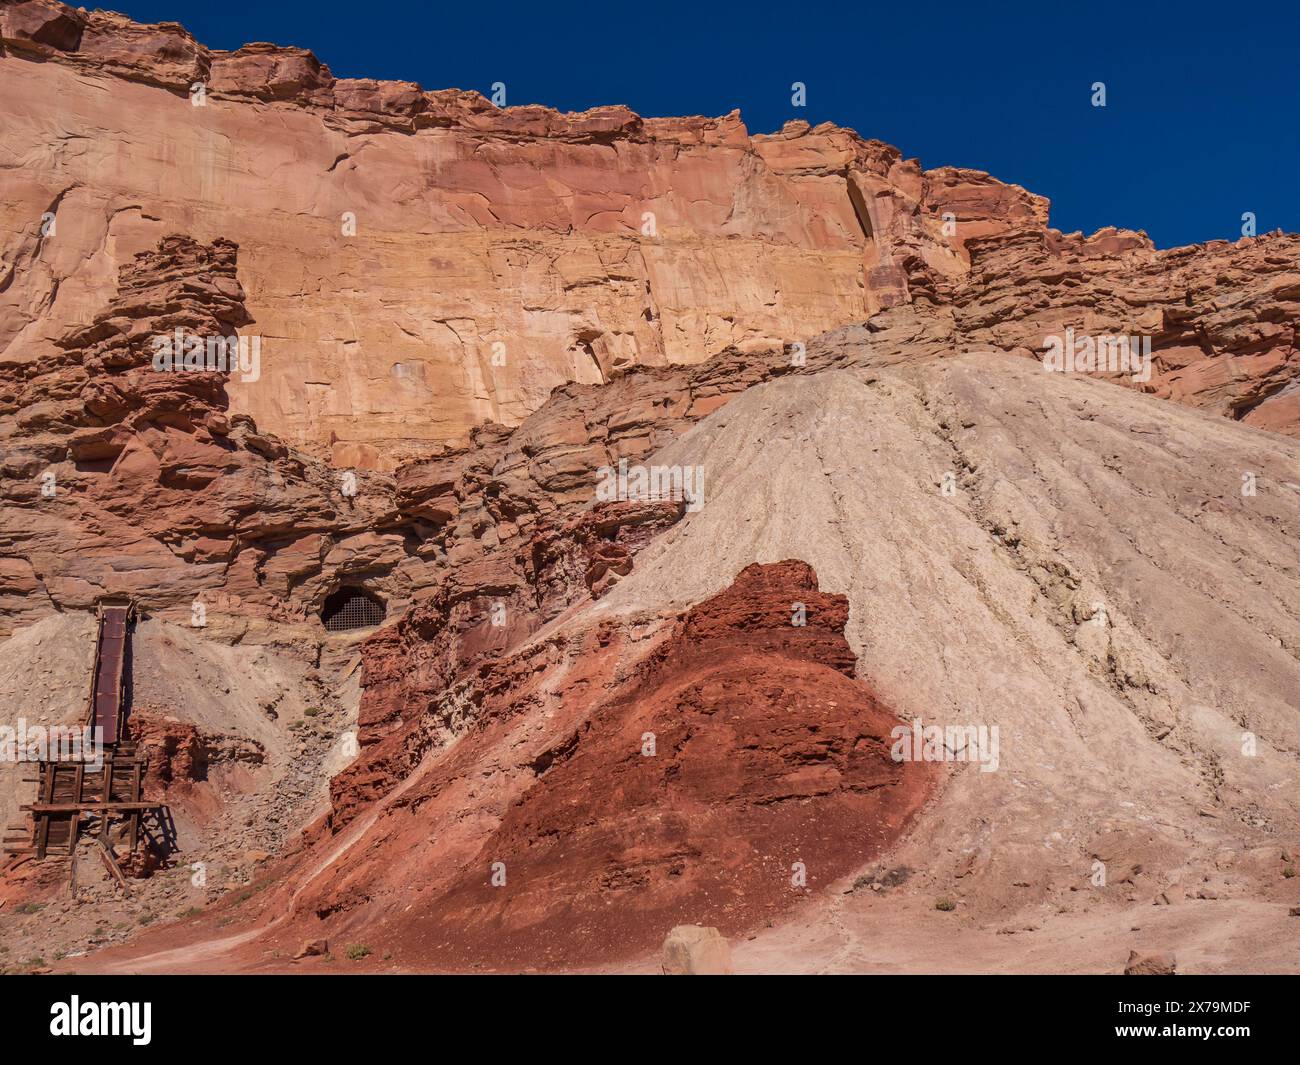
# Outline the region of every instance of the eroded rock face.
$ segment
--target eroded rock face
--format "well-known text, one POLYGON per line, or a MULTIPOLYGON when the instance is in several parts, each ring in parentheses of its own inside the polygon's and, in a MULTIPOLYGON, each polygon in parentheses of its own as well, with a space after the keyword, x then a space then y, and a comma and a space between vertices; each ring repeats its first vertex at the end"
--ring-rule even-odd
POLYGON ((207 50, 176 24, 142 26, 108 12, 85 13, 42 0, 5 7, 0 80, 6 147, 24 166, 0 171, 0 349, 6 360, 31 360, 110 298, 116 270, 169 232, 238 243, 249 314, 267 343, 263 378, 231 389, 234 408, 288 441, 347 466, 391 468, 426 441, 460 441, 484 419, 515 425, 563 382, 599 382, 630 366, 699 362, 727 348, 779 348, 909 299, 940 276, 964 272, 966 237, 1043 225, 1047 202, 976 172, 922 169, 895 149, 836 127, 795 122, 772 136, 750 136, 739 117, 644 119, 617 105, 570 115, 535 106, 498 109, 475 92, 425 91, 415 84, 337 79, 310 52, 255 43, 231 53, 207 50), (956 237, 943 233, 946 214, 957 220, 956 237))
POLYGON ((739 117, 645 119, 617 105, 569 115, 536 106, 497 108, 477 93, 335 76, 308 51, 255 42, 231 53, 206 49, 177 24, 139 25, 119 15, 31 0, 5 4, 0 15, 0 95, 5 111, 4 148, 24 165, 0 169, 0 350, 5 365, 38 359, 110 300, 118 270, 170 232, 237 242, 251 330, 268 342, 262 378, 229 386, 233 407, 295 446, 345 467, 392 469, 438 442, 460 442, 482 421, 517 424, 563 382, 602 382, 631 367, 701 362, 727 349, 778 350, 891 307, 916 303, 956 310, 959 343, 1041 350, 1046 336, 1063 330, 1151 336, 1157 363, 1147 389, 1281 432, 1297 432, 1294 342, 1298 257, 1293 239, 1260 238, 1157 253, 1143 234, 1105 228, 1087 239, 1049 229, 1047 200, 977 171, 948 167, 926 171, 892 147, 833 126, 792 122, 776 135, 749 135, 739 117))
POLYGON ((216 768, 225 763, 241 763, 253 767, 262 765, 266 760, 265 752, 258 742, 231 735, 216 735, 151 707, 133 707, 130 723, 131 737, 147 758, 147 774, 144 781, 144 794, 152 799, 183 800, 186 791, 195 785, 208 781, 216 768))
POLYGON ((628 571, 633 551, 683 513, 682 501, 615 501, 592 509, 599 467, 641 459, 736 392, 784 368, 783 354, 732 355, 722 364, 629 375, 606 386, 566 386, 514 432, 495 423, 479 426, 466 447, 447 448, 390 476, 334 471, 265 432, 248 416, 231 412, 225 393, 231 374, 154 368, 155 343, 171 336, 226 337, 249 332, 244 290, 237 277, 238 249, 228 240, 207 245, 173 235, 123 268, 115 298, 40 359, 8 366, 0 384, 0 493, 0 633, 58 610, 89 608, 104 593, 133 595, 142 609, 185 622, 198 601, 227 638, 253 622, 315 626, 324 599, 341 584, 360 585, 382 596, 392 617, 421 602, 410 623, 426 637, 435 614, 455 615, 453 627, 484 630, 469 640, 500 649, 589 593, 600 596, 628 571), (487 612, 498 602, 509 610, 506 624, 491 625, 487 612))
POLYGON ((391 487, 359 478, 355 494, 345 495, 337 474, 316 461, 294 454, 277 438, 260 432, 249 416, 229 413, 223 372, 155 368, 158 339, 232 337, 248 324, 233 243, 221 240, 206 245, 174 235, 122 268, 116 297, 85 325, 60 338, 52 355, 7 367, 0 388, 0 611, 4 631, 58 609, 87 609, 103 593, 132 595, 144 608, 183 617, 200 601, 215 625, 220 617, 304 622, 342 578, 373 579, 402 604, 401 564, 408 557, 403 534, 383 534, 383 515, 391 509, 391 487))
POLYGON ((1300 437, 1300 356, 1295 345, 1300 312, 1300 237, 1279 234, 1159 251, 1131 235, 1104 230, 1090 238, 1047 233, 994 236, 970 243, 972 273, 951 295, 958 331, 970 350, 984 346, 1042 357, 1050 337, 1064 338, 1066 331, 1095 337, 1119 335, 1148 338, 1151 350, 1150 380, 1134 380, 1134 373, 1097 372, 1099 376, 1268 430, 1300 437))

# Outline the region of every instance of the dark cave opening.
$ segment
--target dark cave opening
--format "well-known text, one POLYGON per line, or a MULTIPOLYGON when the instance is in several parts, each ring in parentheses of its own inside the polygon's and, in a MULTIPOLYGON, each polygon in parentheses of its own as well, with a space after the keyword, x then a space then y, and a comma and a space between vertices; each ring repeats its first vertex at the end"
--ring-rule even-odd
POLYGON ((345 632, 377 626, 385 618, 386 610, 383 601, 377 596, 363 588, 352 586, 344 586, 335 591, 326 599, 321 611, 321 619, 327 631, 336 632, 345 632))

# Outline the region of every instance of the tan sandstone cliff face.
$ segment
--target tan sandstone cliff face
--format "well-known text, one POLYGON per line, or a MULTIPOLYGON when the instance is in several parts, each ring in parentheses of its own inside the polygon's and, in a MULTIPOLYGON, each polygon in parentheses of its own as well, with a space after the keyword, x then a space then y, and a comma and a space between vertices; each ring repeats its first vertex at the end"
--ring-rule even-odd
POLYGON ((308 51, 259 43, 229 53, 204 49, 179 24, 139 25, 117 14, 81 11, 49 0, 9 0, 0 9, 0 367, 40 360, 113 297, 119 270, 172 233, 237 243, 251 332, 264 342, 259 379, 228 384, 233 411, 338 466, 392 470, 436 442, 462 442, 484 420, 516 425, 564 382, 598 383, 631 366, 702 362, 729 348, 777 351, 903 303, 953 310, 953 351, 1001 349, 1037 356, 1053 334, 1138 335, 1152 339, 1152 376, 1126 384, 1285 434, 1300 433, 1294 322, 1300 313, 1300 277, 1294 240, 1274 236, 1157 252, 1143 234, 1106 229, 1086 239, 1047 228, 1048 201, 980 172, 947 167, 926 171, 891 147, 834 126, 791 122, 777 135, 749 135, 739 117, 644 119, 617 105, 569 115, 536 106, 498 109, 476 93, 334 76, 308 51))
POLYGON ((260 44, 229 53, 206 50, 174 23, 143 27, 119 16, 37 0, 0 7, 0 109, 0 351, 7 362, 36 359, 111 299, 119 269, 171 232, 238 243, 251 332, 264 338, 261 380, 230 386, 233 407, 292 443, 328 454, 338 465, 392 468, 411 442, 459 440, 484 419, 516 424, 565 381, 598 382, 626 366, 700 362, 731 346, 781 348, 909 298, 908 272, 962 273, 967 239, 1046 223, 1046 201, 973 171, 923 171, 895 149, 834 127, 792 123, 778 135, 750 136, 739 117, 644 119, 619 106, 566 115, 537 106, 497 109, 476 93, 424 91, 414 84, 337 79, 308 52, 260 44))

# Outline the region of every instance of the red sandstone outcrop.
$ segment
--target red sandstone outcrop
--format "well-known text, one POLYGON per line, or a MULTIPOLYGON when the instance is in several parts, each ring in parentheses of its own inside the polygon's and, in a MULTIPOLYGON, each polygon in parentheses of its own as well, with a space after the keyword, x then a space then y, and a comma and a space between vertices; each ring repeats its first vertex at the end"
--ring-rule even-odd
POLYGON ((956 329, 968 350, 984 346, 1042 357, 1048 337, 1074 334, 1139 336, 1151 339, 1151 380, 1135 382, 1131 373, 1098 373, 1119 383, 1269 430, 1300 437, 1300 354, 1295 345, 1300 313, 1300 238, 1280 233, 1156 252, 1147 241, 1103 230, 1089 239, 1046 232, 993 236, 969 243, 973 272, 947 296, 956 314, 956 329))
MULTIPOLYGON (((598 597, 628 571, 634 551, 684 512, 680 501, 594 504, 599 468, 640 460, 734 395, 771 376, 883 358, 869 343, 835 341, 813 345, 803 366, 792 366, 786 353, 728 353, 712 364, 625 373, 606 386, 564 385, 518 429, 486 423, 473 431, 468 447, 447 447, 388 476, 356 473, 354 495, 345 490, 346 476, 294 450, 227 406, 228 373, 154 369, 155 342, 177 332, 206 339, 251 331, 233 243, 171 236, 123 267, 114 299, 39 359, 9 365, 0 381, 0 494, 0 633, 56 610, 87 608, 102 593, 133 594, 143 609, 187 622, 196 601, 204 603, 209 621, 313 623, 326 597, 341 584, 362 584, 381 596, 393 613, 421 603, 412 623, 425 634, 437 615, 487 648, 509 646, 588 592, 598 597), (487 612, 500 602, 506 623, 492 625, 487 612)), ((879 318, 910 338, 894 359, 936 350, 951 336, 950 322, 919 319, 913 307, 900 307, 879 318)))
POLYGON ((265 760, 265 753, 257 742, 235 736, 211 734, 192 724, 148 707, 135 707, 130 716, 130 736, 148 760, 144 794, 153 799, 183 800, 193 785, 207 781, 213 769, 224 763, 241 763, 259 767, 265 760))
POLYGON ((1062 329, 1152 336, 1157 358, 1150 390, 1279 431, 1295 432, 1296 247, 1291 239, 1260 238, 1157 253, 1144 235, 1109 229, 1085 238, 1048 229, 1048 201, 977 171, 948 167, 926 171, 891 147, 834 126, 792 122, 776 134, 750 136, 739 117, 644 119, 617 105, 569 115, 538 106, 497 108, 477 93, 335 76, 308 51, 256 42, 231 53, 206 49, 177 24, 141 25, 113 13, 80 11, 49 0, 0 4, 0 97, 5 108, 5 147, 25 164, 0 170, 0 357, 6 365, 37 359, 111 297, 116 271, 170 232, 237 242, 248 309, 268 347, 261 380, 230 385, 232 407, 288 441, 345 467, 390 469, 489 420, 516 425, 564 381, 600 382, 629 367, 699 362, 727 350, 779 349, 909 302, 957 312, 955 344, 1036 350, 1062 329), (59 140, 50 141, 49 107, 58 106, 59 140), (154 148, 160 132, 171 146, 165 160, 154 148))
MULTIPOLYGON (((378 933, 436 965, 508 968, 581 964, 632 955, 658 945, 666 929, 704 913, 727 934, 740 932, 850 871, 899 835, 938 779, 931 766, 891 760, 889 731, 898 721, 854 675, 854 657, 843 636, 848 600, 818 591, 816 575, 801 561, 746 568, 723 593, 640 635, 620 626, 600 626, 577 641, 543 642, 483 669, 468 663, 448 689, 475 710, 455 725, 458 741, 420 767, 405 764, 403 791, 366 830, 368 845, 356 847, 300 895, 298 911, 347 922, 366 904, 366 922, 388 906, 399 889, 406 901, 378 933), (807 624, 792 625, 791 603, 804 603, 807 624), (399 868, 370 854, 405 854, 399 868)), ((335 780, 336 813, 375 797, 365 773, 348 771, 335 780)), ((375 641, 367 663, 396 681, 411 675, 406 654, 393 643, 375 641)), ((446 707, 425 709, 425 732, 448 726, 446 707)), ((301 860, 306 868, 337 845, 328 836, 301 860)))

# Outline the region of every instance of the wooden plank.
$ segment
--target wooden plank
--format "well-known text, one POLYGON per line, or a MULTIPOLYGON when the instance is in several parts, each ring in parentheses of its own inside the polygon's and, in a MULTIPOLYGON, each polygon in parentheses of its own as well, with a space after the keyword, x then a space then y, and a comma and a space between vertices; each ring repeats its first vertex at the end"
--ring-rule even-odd
MULTIPOLYGON (((132 812, 129 816, 129 852, 134 854, 138 844, 140 812, 132 812)), ((130 797, 134 801, 139 801, 141 793, 141 768, 138 764, 133 768, 130 797)))
POLYGON ((108 845, 100 838, 99 843, 99 850, 102 859, 110 872, 122 886, 125 894, 130 895, 130 888, 108 845))
MULTIPOLYGON (((49 818, 37 818, 35 828, 35 847, 38 858, 44 859, 49 831, 49 818)), ((54 788, 55 763, 42 763, 42 773, 45 779, 43 789, 43 797, 46 802, 52 800, 54 788)))
MULTIPOLYGON (((106 753, 104 761, 104 771, 103 800, 106 805, 111 799, 111 790, 113 770, 113 752, 110 748, 106 753)), ((107 848, 108 841, 109 819, 107 815, 108 810, 105 806, 101 820, 99 837, 101 844, 107 848)))
MULTIPOLYGON (((80 811, 76 811, 70 816, 69 832, 68 855, 75 855, 75 850, 79 835, 80 823, 80 811)), ((74 771, 73 795, 78 802, 81 798, 84 779, 85 764, 78 762, 74 771)), ((75 865, 74 863, 73 880, 73 889, 75 893, 75 865)))

